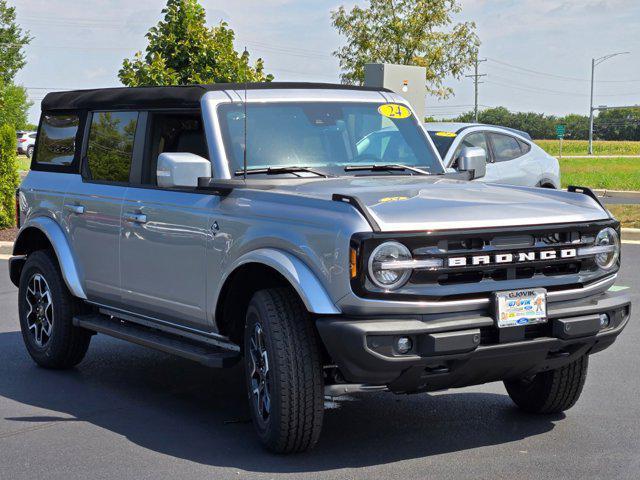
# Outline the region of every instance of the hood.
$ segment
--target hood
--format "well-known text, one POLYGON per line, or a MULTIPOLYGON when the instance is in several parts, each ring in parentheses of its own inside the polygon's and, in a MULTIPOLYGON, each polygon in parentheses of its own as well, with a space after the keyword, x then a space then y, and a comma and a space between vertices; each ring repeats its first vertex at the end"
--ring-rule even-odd
POLYGON ((303 195, 331 200, 333 193, 358 197, 364 204, 383 231, 414 231, 498 227, 569 223, 610 219, 609 215, 592 198, 583 194, 540 188, 521 187, 446 179, 441 177, 407 176, 373 176, 369 177, 345 177, 288 184, 284 182, 274 189, 283 193, 303 195))

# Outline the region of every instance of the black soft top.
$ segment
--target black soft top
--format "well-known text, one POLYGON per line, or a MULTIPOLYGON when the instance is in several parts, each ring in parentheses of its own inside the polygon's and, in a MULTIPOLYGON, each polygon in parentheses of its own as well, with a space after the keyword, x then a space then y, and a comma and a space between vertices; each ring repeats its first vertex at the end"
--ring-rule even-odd
POLYGON ((41 106, 43 111, 62 110, 116 109, 195 107, 199 106, 200 99, 207 91, 234 90, 291 89, 323 89, 344 90, 389 91, 385 89, 326 83, 282 82, 264 82, 262 83, 223 83, 203 85, 147 87, 125 87, 79 90, 48 93, 44 98, 41 106))

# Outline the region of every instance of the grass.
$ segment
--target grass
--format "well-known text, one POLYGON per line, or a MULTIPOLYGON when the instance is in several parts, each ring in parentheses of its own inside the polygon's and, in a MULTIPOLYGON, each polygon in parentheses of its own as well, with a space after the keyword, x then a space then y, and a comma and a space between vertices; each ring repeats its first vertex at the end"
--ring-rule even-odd
POLYGON ((560 160, 561 176, 563 187, 570 185, 576 185, 599 189, 622 190, 640 190, 640 158, 607 158, 603 159, 589 158, 580 158, 578 159, 564 159, 560 160))
MULTIPOLYGON (((640 155, 640 141, 593 141, 594 155, 640 155)), ((588 155, 588 141, 584 140, 563 140, 563 155, 588 155)), ((534 142, 554 157, 559 155, 559 140, 537 140, 534 142)))
POLYGON ((621 204, 611 204, 606 206, 614 216, 616 218, 621 222, 623 228, 640 228, 640 205, 635 204, 631 205, 621 204))
POLYGON ((30 168, 31 160, 27 157, 23 155, 18 155, 17 159, 18 165, 18 170, 21 171, 28 171, 30 168))

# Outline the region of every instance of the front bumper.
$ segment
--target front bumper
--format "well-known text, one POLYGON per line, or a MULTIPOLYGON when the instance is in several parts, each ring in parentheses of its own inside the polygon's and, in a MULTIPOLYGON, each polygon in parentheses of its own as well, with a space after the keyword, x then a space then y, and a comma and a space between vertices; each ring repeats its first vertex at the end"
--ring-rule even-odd
POLYGON ((318 330, 329 355, 348 382, 375 385, 387 385, 391 391, 402 392, 426 391, 465 386, 530 375, 546 370, 559 368, 584 354, 592 354, 611 345, 630 320, 630 298, 623 293, 606 292, 586 299, 549 304, 547 324, 497 329, 489 316, 464 314, 441 315, 436 319, 417 316, 413 318, 321 318, 316 321, 318 330), (413 342, 413 347, 409 353, 402 355, 394 350, 395 340, 401 336, 409 336, 413 342), (600 328, 600 314, 608 314, 610 321, 608 328, 600 328))

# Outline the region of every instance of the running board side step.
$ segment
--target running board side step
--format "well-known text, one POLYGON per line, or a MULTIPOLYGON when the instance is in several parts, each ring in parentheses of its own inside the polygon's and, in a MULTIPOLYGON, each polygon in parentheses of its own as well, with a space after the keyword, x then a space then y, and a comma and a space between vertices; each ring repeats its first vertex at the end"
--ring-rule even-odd
POLYGON ((72 323, 77 326, 136 344, 157 350, 191 360, 212 368, 226 368, 235 365, 241 358, 239 352, 232 351, 175 335, 162 332, 158 330, 142 326, 105 315, 97 314, 75 316, 72 323))

